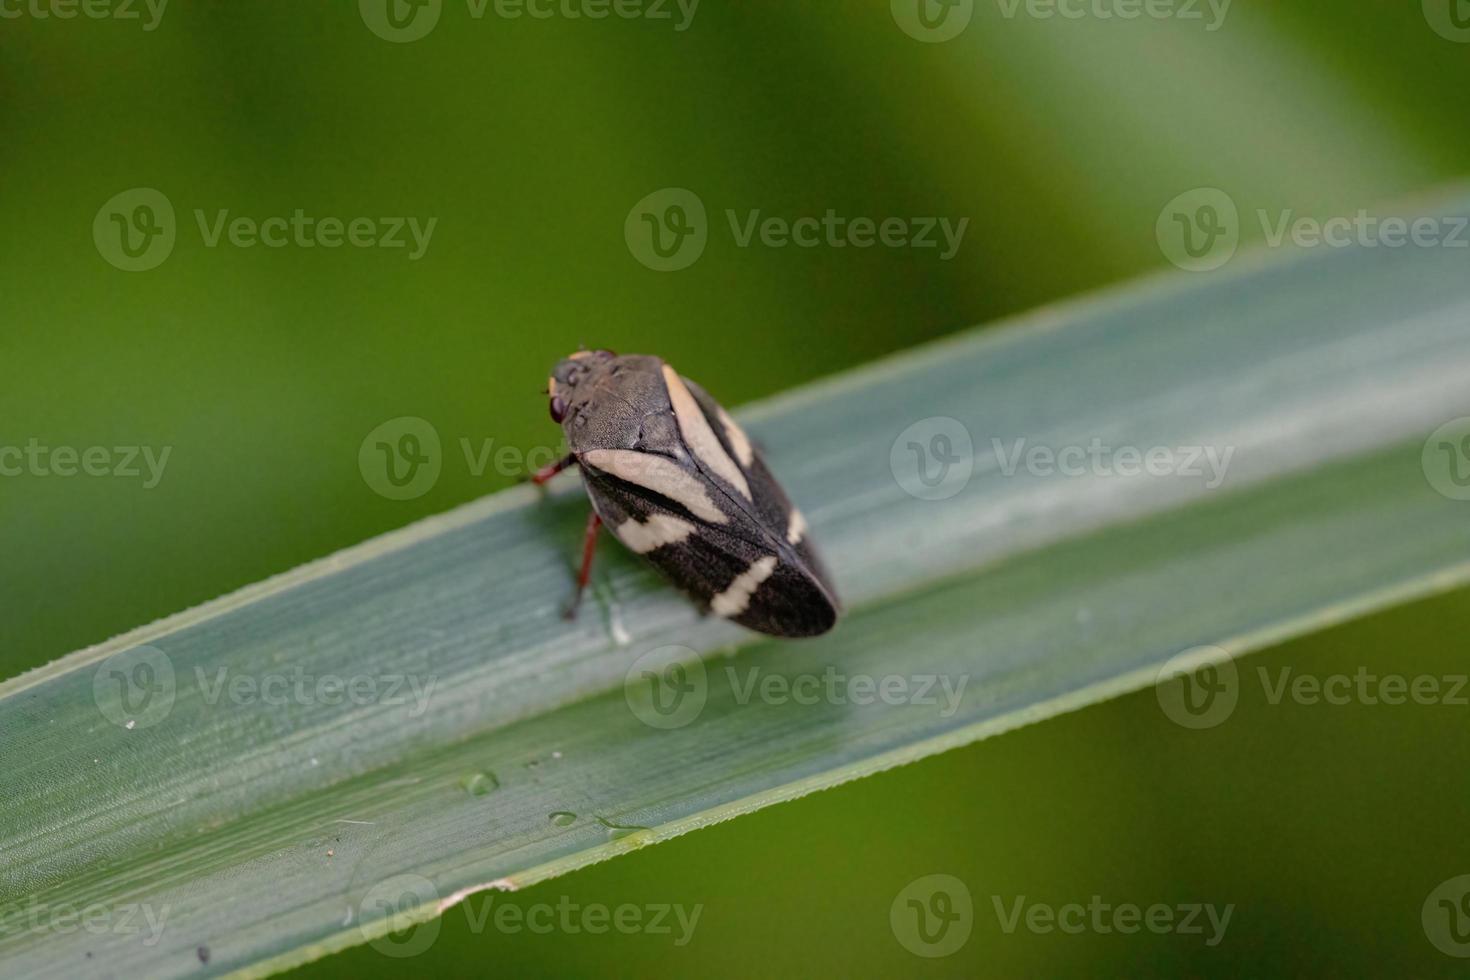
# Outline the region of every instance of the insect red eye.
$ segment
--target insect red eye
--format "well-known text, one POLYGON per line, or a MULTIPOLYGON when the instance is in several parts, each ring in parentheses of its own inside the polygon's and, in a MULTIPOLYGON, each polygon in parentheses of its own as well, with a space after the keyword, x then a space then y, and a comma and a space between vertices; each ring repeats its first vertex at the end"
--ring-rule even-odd
POLYGON ((558 395, 551 398, 549 404, 550 416, 553 421, 559 424, 564 420, 567 410, 567 404, 564 398, 558 395))

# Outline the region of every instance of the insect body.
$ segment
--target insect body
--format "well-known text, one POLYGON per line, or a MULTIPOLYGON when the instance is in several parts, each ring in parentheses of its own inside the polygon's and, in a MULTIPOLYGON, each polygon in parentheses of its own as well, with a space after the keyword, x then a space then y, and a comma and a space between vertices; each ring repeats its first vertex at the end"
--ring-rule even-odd
POLYGON ((549 383, 551 418, 563 425, 571 455, 532 477, 539 484, 570 464, 579 466, 594 509, 589 525, 577 595, 586 584, 598 525, 605 522, 624 545, 645 557, 707 610, 763 633, 791 637, 817 635, 832 628, 840 611, 839 601, 810 539, 805 521, 775 480, 747 436, 718 403, 656 356, 618 356, 609 351, 583 351, 559 362, 549 383))

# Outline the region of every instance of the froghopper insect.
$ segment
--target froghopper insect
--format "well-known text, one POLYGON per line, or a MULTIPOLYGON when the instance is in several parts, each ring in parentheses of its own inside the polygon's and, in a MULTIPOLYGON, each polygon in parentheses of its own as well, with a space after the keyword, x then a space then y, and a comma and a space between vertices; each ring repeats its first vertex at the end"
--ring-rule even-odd
POLYGON ((540 485, 568 466, 578 466, 592 504, 572 611, 587 583, 599 528, 605 523, 622 544, 647 559, 703 609, 760 632, 783 637, 815 636, 833 628, 842 608, 800 511, 793 505, 744 431, 713 398, 658 357, 597 350, 575 353, 556 364, 548 385, 551 418, 563 426, 570 455, 533 475, 532 481, 540 485))

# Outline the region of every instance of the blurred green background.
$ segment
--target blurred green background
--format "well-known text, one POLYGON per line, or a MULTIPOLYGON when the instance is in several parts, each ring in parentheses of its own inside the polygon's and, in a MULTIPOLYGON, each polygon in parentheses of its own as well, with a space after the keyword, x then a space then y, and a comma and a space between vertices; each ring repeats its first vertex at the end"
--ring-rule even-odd
MULTIPOLYGON (((692 17, 567 17, 587 0, 559 0, 545 19, 447 0, 420 39, 389 41, 382 1, 131 4, 133 18, 58 17, 46 0, 0 2, 0 303, 0 446, 170 447, 163 478, 0 476, 1 677, 514 482, 513 465, 471 466, 459 440, 521 456, 557 445, 540 390, 550 364, 580 344, 662 354, 729 404, 740 404, 981 322, 1169 266, 1154 230, 1161 209, 1192 187, 1220 187, 1239 207, 1242 242, 1263 243, 1256 211, 1322 218, 1378 210, 1464 175, 1470 151, 1463 99, 1470 81, 1470 3, 1360 1, 1197 4, 1162 18, 1049 17, 997 0, 950 9, 958 36, 933 44, 911 34, 917 2, 698 4, 692 17), (938 249, 739 246, 725 215, 968 218, 960 249, 946 261, 938 249), (307 217, 436 219, 427 249, 209 245, 196 219, 289 217, 299 208, 307 217), (430 491, 407 501, 377 495, 358 468, 358 448, 372 428, 401 415, 428 419, 443 440, 442 472, 430 491), (707 208, 708 245, 692 266, 668 273, 646 268, 624 235, 629 212, 649 193, 687 187, 707 208), (160 192, 175 211, 173 250, 152 270, 124 272, 93 239, 115 196, 136 187, 160 192)), ((746 818, 531 889, 515 902, 702 902, 706 909, 687 947, 653 936, 476 933, 453 911, 429 954, 403 962, 359 948, 299 971, 300 975, 791 975, 1463 975, 1464 965, 1435 951, 1419 926, 1419 905, 1438 881, 1466 871, 1466 707, 1275 707, 1247 698, 1227 726, 1201 734, 1172 727, 1146 693, 746 818), (1226 941, 1208 950, 1198 937, 1002 934, 989 895, 1048 901, 1235 902, 1226 941), (975 936, 953 957, 926 961, 906 952, 887 926, 888 905, 907 881, 939 871, 964 879, 976 900, 975 936)), ((1461 669, 1470 598, 1457 594, 1269 652, 1259 664, 1443 674, 1461 669)))

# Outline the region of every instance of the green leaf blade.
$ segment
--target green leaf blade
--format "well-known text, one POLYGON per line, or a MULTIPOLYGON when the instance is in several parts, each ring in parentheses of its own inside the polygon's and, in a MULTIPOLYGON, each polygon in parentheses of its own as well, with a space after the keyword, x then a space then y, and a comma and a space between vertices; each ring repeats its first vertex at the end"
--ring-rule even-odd
POLYGON ((425 921, 472 888, 520 886, 719 820, 1153 683, 1168 658, 1201 643, 1236 653, 1467 580, 1465 504, 1435 492, 1421 464, 1424 439, 1438 424, 1470 411, 1470 293, 1461 258, 1446 248, 1330 252, 1188 281, 1155 281, 933 346, 741 413, 807 516, 852 612, 832 635, 799 645, 770 641, 698 615, 637 562, 604 547, 598 599, 570 626, 559 618, 584 503, 572 478, 546 502, 524 489, 487 499, 0 684, 0 764, 8 801, 1 838, 0 914, 0 957, 26 974, 69 976, 89 952, 120 972, 195 973, 199 946, 211 949, 209 971, 267 971, 384 934, 391 924, 373 890, 406 874, 426 884, 403 915, 425 921), (1225 478, 1043 474, 1005 463, 1014 447, 1088 446, 1094 439, 1115 446, 1234 448, 1225 478), (674 643, 704 656, 703 706, 686 726, 663 729, 644 723, 625 679, 639 656, 674 643), (933 418, 956 419, 973 441, 974 472, 953 497, 923 500, 904 491, 905 429, 933 418), (106 716, 96 689, 109 657, 143 645, 161 650, 174 673, 167 713, 130 729, 106 716), (750 678, 788 685, 830 676, 950 680, 935 704, 864 702, 850 688, 808 704, 751 694, 750 678), (31 929, 23 911, 84 903, 169 910, 159 939, 31 929), (236 697, 230 683, 302 676, 378 679, 374 700, 236 697), (403 676, 429 686, 426 697, 385 704, 382 679, 403 676))

